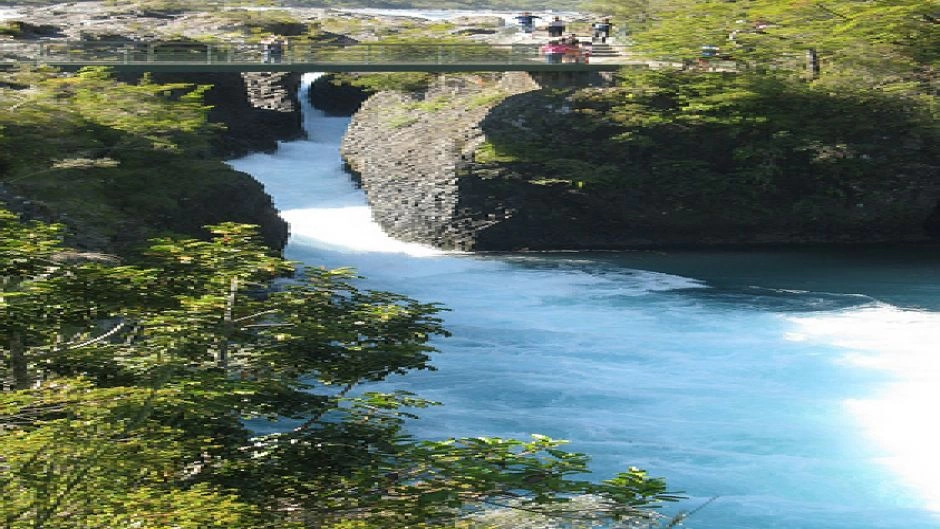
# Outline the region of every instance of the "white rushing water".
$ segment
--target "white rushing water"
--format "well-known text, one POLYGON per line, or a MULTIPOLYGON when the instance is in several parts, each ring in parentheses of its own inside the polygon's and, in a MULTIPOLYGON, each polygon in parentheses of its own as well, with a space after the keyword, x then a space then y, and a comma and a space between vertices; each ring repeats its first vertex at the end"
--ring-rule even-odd
POLYGON ((10 7, 0 7, 0 21, 17 18, 21 16, 21 13, 19 9, 10 7))
POLYGON ((684 526, 699 529, 885 529, 940 528, 940 454, 934 407, 940 400, 940 365, 936 360, 940 318, 935 311, 902 309, 882 300, 878 290, 940 305, 934 267, 907 262, 853 276, 857 262, 810 255, 606 253, 479 256, 447 253, 390 239, 371 221, 365 198, 342 170, 337 147, 349 120, 304 109, 309 140, 284 143, 276 153, 252 155, 230 163, 264 183, 292 228, 287 257, 313 265, 354 266, 366 277, 363 286, 394 291, 447 305, 446 324, 454 337, 438 341, 437 371, 394 378, 382 387, 409 389, 445 405, 424 411, 411 430, 421 437, 488 435, 524 437, 536 432, 571 440, 570 448, 591 454, 598 479, 635 464, 669 480, 672 489, 685 491, 691 499, 670 511, 693 509, 715 495, 719 498, 689 519, 684 526))

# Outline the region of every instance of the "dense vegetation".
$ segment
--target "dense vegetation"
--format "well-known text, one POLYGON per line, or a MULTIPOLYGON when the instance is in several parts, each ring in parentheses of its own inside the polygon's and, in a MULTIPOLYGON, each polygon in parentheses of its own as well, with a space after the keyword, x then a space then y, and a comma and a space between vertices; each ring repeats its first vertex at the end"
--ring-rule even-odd
MULTIPOLYGON (((759 222, 786 222, 807 227, 827 217, 842 229, 859 229, 868 214, 894 219, 898 225, 920 221, 908 218, 911 204, 902 200, 892 202, 895 211, 871 211, 875 198, 931 184, 937 173, 940 140, 935 113, 928 99, 854 88, 835 92, 784 76, 719 73, 678 75, 664 72, 638 71, 624 75, 618 88, 531 95, 523 108, 570 108, 573 113, 561 115, 515 109, 512 114, 530 124, 539 123, 535 130, 553 129, 552 140, 508 127, 483 125, 490 142, 477 156, 478 161, 525 166, 524 173, 541 182, 566 182, 581 189, 600 193, 628 191, 639 207, 682 212, 705 224, 751 217, 759 222)), ((889 234, 895 226, 881 225, 889 234)))
POLYGON ((487 438, 416 441, 402 429, 410 409, 432 404, 411 394, 367 392, 368 383, 396 373, 429 368, 430 338, 446 334, 437 315, 441 308, 389 293, 358 290, 350 270, 305 269, 291 281, 272 283, 295 266, 270 254, 247 225, 215 225, 212 241, 159 239, 136 266, 64 251, 57 227, 19 221, 6 211, 0 215, 0 382, 0 520, 4 528, 169 527, 286 528, 475 527, 492 525, 470 515, 485 507, 543 512, 593 525, 620 520, 649 521, 654 515, 646 508, 669 498, 662 482, 634 469, 602 482, 583 481, 587 457, 558 449, 561 443, 538 435, 527 441, 487 438), (568 507, 571 496, 591 499, 586 513, 568 507))
POLYGON ((713 2, 702 0, 634 0, 612 1, 596 0, 592 5, 600 10, 617 14, 619 24, 632 32, 637 50, 669 57, 697 57, 701 45, 719 46, 723 53, 757 68, 791 71, 802 68, 807 52, 811 51, 817 56, 821 69, 816 78, 822 82, 882 88, 906 82, 936 82, 937 61, 940 56, 940 32, 935 5, 917 0, 831 0, 824 3, 799 0, 743 0, 731 2, 713 2))
POLYGON ((537 132, 529 133, 525 127, 484 126, 489 140, 476 159, 520 167, 534 182, 568 184, 591 193, 628 193, 638 209, 650 208, 650 214, 681 212, 690 224, 714 225, 748 219, 755 224, 784 223, 810 234, 816 228, 871 233, 874 239, 892 237, 897 226, 923 223, 925 215, 915 219, 913 189, 931 187, 940 169, 940 107, 937 103, 940 28, 921 1, 913 0, 819 3, 763 0, 720 2, 668 0, 629 4, 604 2, 598 7, 619 13, 617 24, 631 27, 631 40, 638 55, 671 61, 674 66, 657 69, 624 69, 611 89, 559 89, 523 96, 525 102, 508 108, 502 124, 518 119, 537 132), (702 45, 720 46, 720 58, 697 60, 702 45), (883 234, 871 232, 870 218, 878 218, 883 234), (550 141, 539 131, 553 130, 550 141))
MULTIPOLYGON (((71 77, 47 71, 11 71, 0 75, 0 198, 23 197, 17 209, 39 218, 56 219, 69 227, 70 241, 86 249, 127 250, 153 236, 170 232, 197 233, 206 222, 227 220, 206 209, 204 197, 231 194, 237 189, 254 190, 261 196, 260 184, 233 170, 213 156, 211 145, 220 127, 208 122, 203 94, 207 87, 184 83, 158 84, 145 77, 135 84, 120 82, 101 69, 89 69, 71 77)), ((224 206, 231 215, 244 206, 236 203, 224 206)), ((254 221, 251 216, 233 218, 254 221)))
MULTIPOLYGON (((306 269, 287 279, 296 266, 270 254, 251 227, 231 223, 214 226, 211 241, 160 237, 140 253, 130 251, 140 240, 170 231, 183 199, 235 176, 208 152, 213 127, 206 121, 201 87, 182 84, 120 83, 98 69, 72 76, 30 71, 4 73, 0 95, 0 192, 43 198, 39 213, 69 221, 71 238, 96 246, 124 238, 125 259, 66 250, 64 227, 21 220, 0 210, 0 523, 5 529, 90 527, 275 528, 494 527, 499 516, 477 517, 482 511, 544 513, 586 526, 653 521, 652 506, 672 498, 661 481, 633 468, 605 482, 583 480, 589 458, 560 450, 561 442, 538 436, 528 441, 482 438, 419 441, 407 435, 404 421, 429 403, 412 394, 368 392, 369 384, 392 374, 430 368, 433 340, 446 335, 436 306, 390 293, 358 290, 351 270, 306 269)), ((561 182, 580 189, 629 190, 639 203, 675 202, 674 206, 703 212, 788 211, 810 221, 838 207, 857 211, 857 196, 893 193, 919 178, 935 178, 938 168, 937 62, 940 44, 935 16, 916 0, 856 2, 647 0, 597 3, 597 10, 618 14, 617 24, 629 28, 637 49, 663 59, 696 59, 701 45, 717 45, 736 71, 709 71, 714 64, 680 71, 623 71, 612 90, 545 90, 529 121, 564 116, 551 143, 524 134, 492 135, 477 158, 533 167, 537 182, 561 182)), ((426 77, 402 76, 361 80, 368 89, 423 87, 426 77)), ((389 3, 381 7, 484 7, 456 0, 452 3, 389 3)), ((485 7, 514 9, 545 7, 524 2, 486 2, 485 7)), ((154 1, 142 7, 174 10, 187 2, 154 1)))
POLYGON ((141 250, 143 238, 170 232, 182 204, 204 189, 239 177, 210 153, 215 127, 207 121, 202 87, 184 83, 120 82, 101 69, 87 69, 76 75, 26 70, 5 73, 0 94, 0 181, 4 197, 33 197, 15 204, 30 215, 65 220, 70 228, 24 220, 0 209, 0 499, 0 525, 5 528, 170 527, 285 528, 516 527, 519 515, 544 525, 555 519, 587 528, 613 523, 655 525, 655 505, 673 499, 662 482, 634 468, 604 481, 585 481, 588 457, 560 449, 563 442, 536 435, 530 440, 484 438, 415 440, 403 429, 413 410, 434 404, 407 393, 370 393, 368 385, 393 373, 430 368, 431 339, 447 335, 437 315, 443 308, 390 293, 359 290, 351 270, 296 269, 260 242, 253 227, 231 223, 213 226, 211 240, 159 237, 141 250), (123 257, 70 250, 62 243, 66 237, 90 247, 109 247, 117 240, 123 257))

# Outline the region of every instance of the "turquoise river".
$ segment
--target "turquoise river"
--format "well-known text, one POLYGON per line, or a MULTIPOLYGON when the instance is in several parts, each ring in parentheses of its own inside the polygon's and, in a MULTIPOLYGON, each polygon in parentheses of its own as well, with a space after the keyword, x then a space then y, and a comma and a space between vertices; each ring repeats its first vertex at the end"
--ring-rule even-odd
POLYGON ((691 499, 666 511, 692 510, 714 496, 718 498, 686 520, 683 527, 698 529, 940 529, 940 430, 936 413, 940 396, 940 251, 889 249, 794 251, 696 251, 471 255, 443 252, 390 239, 373 223, 364 197, 343 171, 337 147, 349 121, 304 108, 307 140, 284 143, 274 154, 254 154, 229 163, 261 180, 292 227, 287 257, 313 265, 353 266, 362 274, 364 287, 390 290, 448 306, 445 322, 453 337, 438 341, 437 370, 388 380, 383 389, 407 389, 445 405, 423 411, 410 430, 423 438, 477 435, 527 437, 534 432, 570 440, 569 448, 591 454, 598 479, 635 465, 667 478, 672 490, 684 491, 691 499))

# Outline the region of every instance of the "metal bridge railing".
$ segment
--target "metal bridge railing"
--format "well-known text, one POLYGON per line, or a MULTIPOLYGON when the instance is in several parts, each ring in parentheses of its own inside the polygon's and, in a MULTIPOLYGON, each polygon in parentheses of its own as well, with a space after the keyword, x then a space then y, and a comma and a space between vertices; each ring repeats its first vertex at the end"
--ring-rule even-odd
POLYGON ((238 43, 142 42, 70 41, 9 41, 0 41, 0 63, 28 62, 58 65, 90 65, 205 64, 365 64, 415 65, 468 64, 528 64, 542 61, 536 44, 416 43, 360 43, 348 45, 321 43, 289 43, 280 54, 267 53, 264 44, 238 43))

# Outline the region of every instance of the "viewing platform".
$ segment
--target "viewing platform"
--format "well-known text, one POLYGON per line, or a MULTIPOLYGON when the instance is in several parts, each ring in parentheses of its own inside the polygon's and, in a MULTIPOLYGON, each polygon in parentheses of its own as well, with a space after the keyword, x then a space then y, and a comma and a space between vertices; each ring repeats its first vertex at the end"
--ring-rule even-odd
POLYGON ((141 72, 269 72, 282 71, 305 72, 469 72, 473 71, 582 72, 614 71, 625 65, 648 63, 642 60, 631 60, 623 47, 606 44, 604 57, 576 62, 549 64, 539 53, 539 45, 527 43, 499 44, 467 43, 365 43, 347 44, 290 42, 281 53, 273 54, 261 43, 205 43, 158 41, 151 42, 107 41, 0 40, 0 67, 11 67, 17 64, 47 65, 68 71, 91 66, 106 66, 118 71, 141 72))

